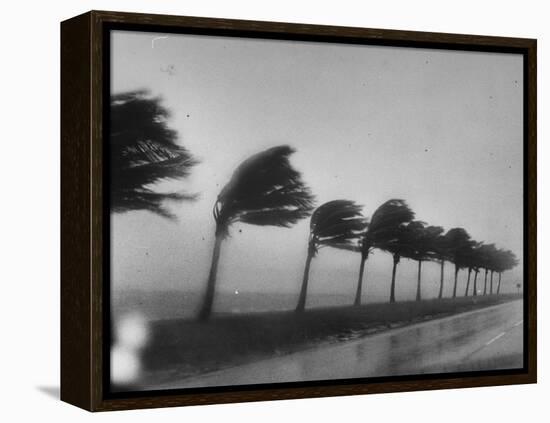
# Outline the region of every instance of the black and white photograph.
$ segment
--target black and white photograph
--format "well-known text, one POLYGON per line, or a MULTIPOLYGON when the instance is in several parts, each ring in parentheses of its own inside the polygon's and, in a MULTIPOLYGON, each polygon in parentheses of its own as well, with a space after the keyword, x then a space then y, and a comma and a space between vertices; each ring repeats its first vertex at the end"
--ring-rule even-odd
POLYGON ((428 375, 471 375, 524 368, 525 310, 524 292, 525 256, 524 57, 519 53, 361 44, 118 29, 109 31, 109 90, 106 140, 109 232, 108 248, 109 390, 119 393, 359 380, 428 375))

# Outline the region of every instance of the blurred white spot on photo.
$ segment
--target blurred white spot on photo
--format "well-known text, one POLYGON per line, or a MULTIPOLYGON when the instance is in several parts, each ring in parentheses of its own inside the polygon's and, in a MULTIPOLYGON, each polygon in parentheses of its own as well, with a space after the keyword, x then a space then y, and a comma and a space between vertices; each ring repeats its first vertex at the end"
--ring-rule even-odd
POLYGON ((125 348, 132 349, 139 349, 145 346, 149 338, 149 331, 147 322, 143 315, 139 313, 133 313, 122 316, 120 319, 115 325, 116 340, 117 344, 125 348))
POLYGON ((131 349, 118 346, 114 346, 111 350, 111 382, 117 384, 123 384, 130 383, 136 380, 140 372, 140 365, 139 360, 135 351, 131 349))

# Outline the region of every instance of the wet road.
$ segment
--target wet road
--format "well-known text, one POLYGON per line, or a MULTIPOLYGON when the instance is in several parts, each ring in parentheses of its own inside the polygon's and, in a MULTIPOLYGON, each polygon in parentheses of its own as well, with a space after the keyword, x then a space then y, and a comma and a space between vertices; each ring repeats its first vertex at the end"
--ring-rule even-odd
POLYGON ((214 372, 166 385, 160 389, 173 388, 214 386, 320 380, 362 377, 371 377, 460 371, 517 368, 522 366, 523 354, 523 302, 519 300, 470 312, 408 326, 355 340, 307 350, 214 372))

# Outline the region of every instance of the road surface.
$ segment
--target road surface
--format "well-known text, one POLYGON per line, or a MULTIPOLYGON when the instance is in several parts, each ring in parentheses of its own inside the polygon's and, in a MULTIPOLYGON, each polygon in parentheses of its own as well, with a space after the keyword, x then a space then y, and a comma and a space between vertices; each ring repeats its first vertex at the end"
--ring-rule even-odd
POLYGON ((155 387, 161 389, 286 382, 388 376, 414 374, 514 368, 522 368, 523 352, 523 302, 520 300, 387 331, 352 341, 329 345, 213 372, 155 387))

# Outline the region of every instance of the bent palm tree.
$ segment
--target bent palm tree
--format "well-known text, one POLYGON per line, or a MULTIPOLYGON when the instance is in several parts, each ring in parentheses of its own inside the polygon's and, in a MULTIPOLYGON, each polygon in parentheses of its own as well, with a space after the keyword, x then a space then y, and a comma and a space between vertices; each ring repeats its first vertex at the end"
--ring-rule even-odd
POLYGON ((483 243, 478 243, 471 253, 471 260, 470 264, 474 272, 473 291, 473 297, 478 295, 477 283, 477 279, 478 275, 482 268, 484 264, 484 252, 483 252, 485 248, 483 243))
POLYGON ((408 206, 404 200, 398 199, 391 199, 382 204, 373 214, 366 230, 360 241, 360 248, 361 258, 358 281, 354 305, 357 306, 361 305, 363 277, 366 260, 374 248, 379 248, 383 249, 386 244, 394 239, 402 226, 414 219, 414 213, 408 206))
POLYGON ((479 267, 475 267, 473 268, 474 274, 473 291, 473 296, 477 296, 477 280, 478 274, 480 270, 479 267))
POLYGON ((475 241, 472 240, 464 228, 452 228, 445 234, 450 259, 455 264, 454 281, 453 292, 452 297, 456 299, 458 276, 459 269, 466 267, 468 264, 468 260, 471 249, 475 246, 475 241))
POLYGON ((485 270, 484 278, 484 282, 483 295, 487 295, 487 289, 488 285, 487 284, 488 274, 495 264, 495 258, 496 248, 494 244, 483 244, 479 249, 479 253, 480 267, 485 270))
POLYGON ((472 247, 468 249, 465 255, 464 260, 465 265, 468 269, 468 276, 464 296, 468 296, 470 284, 471 277, 471 273, 474 272, 474 276, 473 291, 472 295, 475 296, 477 287, 477 275, 479 271, 478 266, 478 249, 481 244, 477 242, 473 241, 472 247))
POLYGON ((311 261, 321 247, 330 247, 349 250, 357 250, 357 241, 360 237, 366 226, 366 221, 361 213, 362 207, 349 200, 335 200, 323 204, 315 210, 311 217, 308 247, 308 251, 301 289, 296 311, 301 313, 305 309, 310 267, 311 261))
POLYGON ((445 263, 449 258, 449 250, 448 239, 444 233, 435 239, 433 246, 434 254, 435 258, 439 261, 440 265, 440 285, 439 290, 438 299, 442 299, 443 295, 444 285, 444 271, 445 263))
POLYGON ((401 258, 404 257, 413 259, 415 255, 415 245, 416 240, 415 233, 420 226, 424 226, 424 222, 413 221, 405 225, 400 225, 396 230, 392 239, 384 243, 383 248, 385 250, 392 254, 393 262, 392 275, 390 289, 390 297, 389 302, 392 303, 396 302, 395 297, 396 271, 401 258))
POLYGON ((509 250, 498 250, 497 271, 499 276, 497 288, 497 296, 500 292, 501 286, 501 281, 502 273, 513 268, 518 265, 519 262, 513 252, 509 250))
POLYGON ((411 239, 412 251, 409 252, 409 258, 418 262, 417 290, 416 291, 416 301, 420 301, 422 297, 421 294, 421 282, 422 262, 434 259, 435 255, 435 243, 437 239, 444 231, 442 227, 434 226, 430 226, 426 227, 423 222, 417 221, 413 221, 407 226, 411 239))
POLYGON ((282 145, 265 150, 250 157, 240 164, 234 172, 230 180, 220 192, 213 209, 213 213, 216 224, 215 241, 211 267, 201 310, 199 314, 200 319, 205 320, 210 316, 214 298, 217 271, 222 241, 229 235, 229 227, 234 223, 240 222, 249 224, 267 226, 290 227, 302 219, 310 215, 313 208, 314 198, 309 189, 302 180, 300 173, 292 167, 289 161, 289 156, 295 151, 290 146, 282 145))
POLYGON ((172 214, 163 206, 165 200, 193 200, 195 196, 180 192, 158 192, 152 188, 156 183, 170 179, 178 179, 188 176, 192 167, 198 162, 187 149, 177 143, 178 135, 176 131, 168 127, 167 123, 169 116, 168 110, 162 106, 159 98, 151 97, 147 91, 135 91, 111 96, 110 109, 110 130, 109 139, 110 203, 111 211, 116 213, 134 210, 147 210, 165 217, 173 218, 172 214))
POLYGON ((469 289, 471 277, 472 270, 473 270, 472 268, 468 266, 467 269, 468 269, 467 284, 466 284, 464 296, 468 296, 469 289))

